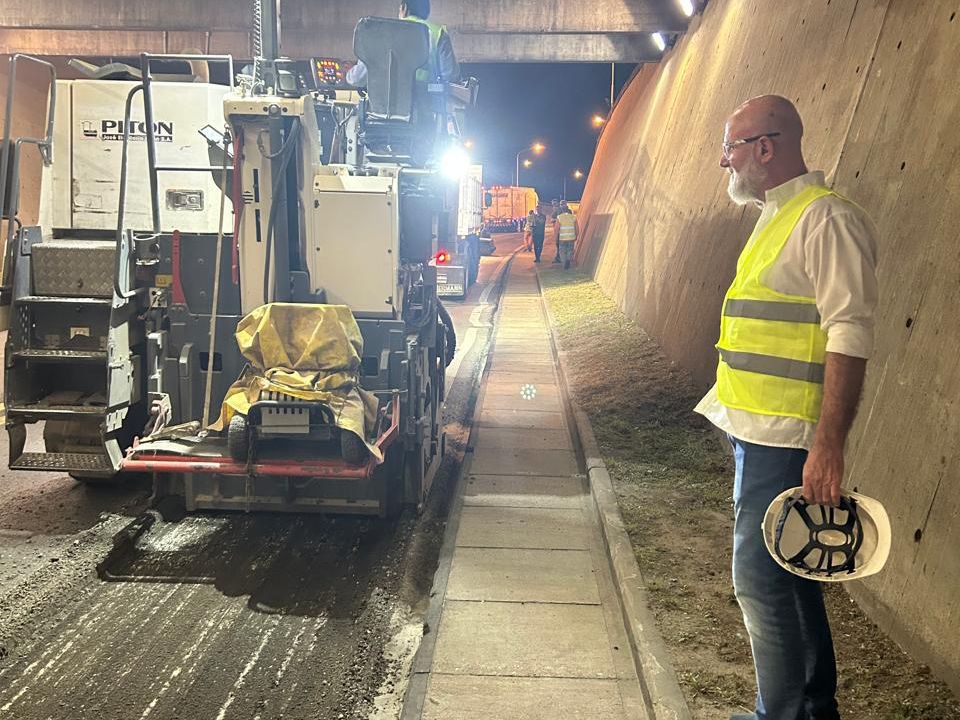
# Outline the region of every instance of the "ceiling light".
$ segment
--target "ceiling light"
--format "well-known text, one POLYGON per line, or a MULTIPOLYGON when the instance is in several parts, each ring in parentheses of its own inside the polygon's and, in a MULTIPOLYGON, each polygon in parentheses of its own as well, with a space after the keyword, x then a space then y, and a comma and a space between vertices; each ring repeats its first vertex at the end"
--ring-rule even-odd
POLYGON ((687 17, 691 17, 695 12, 696 8, 693 0, 679 0, 679 4, 682 11, 687 17))
POLYGON ((663 52, 666 48, 666 39, 662 33, 656 32, 658 33, 653 33, 652 38, 654 43, 659 51, 663 52))

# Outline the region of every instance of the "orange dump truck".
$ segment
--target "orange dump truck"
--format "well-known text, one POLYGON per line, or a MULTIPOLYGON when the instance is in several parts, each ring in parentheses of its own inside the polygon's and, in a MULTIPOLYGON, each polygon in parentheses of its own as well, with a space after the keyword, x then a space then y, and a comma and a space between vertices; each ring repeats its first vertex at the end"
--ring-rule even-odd
POLYGON ((487 232, 505 232, 518 231, 522 229, 522 223, 529 211, 536 208, 539 200, 536 190, 529 187, 507 186, 495 186, 488 188, 485 195, 484 228, 487 232))

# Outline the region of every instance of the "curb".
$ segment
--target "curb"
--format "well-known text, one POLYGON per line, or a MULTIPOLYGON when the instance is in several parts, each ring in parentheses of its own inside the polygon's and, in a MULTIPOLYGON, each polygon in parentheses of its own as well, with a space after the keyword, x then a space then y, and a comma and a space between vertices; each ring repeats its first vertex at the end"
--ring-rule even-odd
POLYGON ((653 710, 655 720, 692 720, 692 716, 672 665, 668 648, 664 644, 649 606, 646 587, 622 519, 610 476, 602 457, 588 416, 575 402, 568 380, 570 374, 566 358, 555 332, 555 319, 544 295, 538 268, 536 275, 542 303, 546 311, 558 363, 559 376, 573 416, 576 434, 583 453, 591 494, 600 519, 601 529, 638 673, 638 677, 647 703, 653 710))

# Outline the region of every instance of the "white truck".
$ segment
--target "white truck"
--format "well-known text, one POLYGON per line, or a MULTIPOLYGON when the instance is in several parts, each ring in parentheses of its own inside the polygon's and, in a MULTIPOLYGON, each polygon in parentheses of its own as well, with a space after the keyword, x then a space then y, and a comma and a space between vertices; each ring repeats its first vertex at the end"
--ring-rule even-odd
POLYGON ((479 268, 480 246, 480 228, 483 223, 483 180, 482 165, 476 164, 471 166, 462 178, 460 184, 456 219, 457 225, 455 239, 451 232, 452 247, 438 247, 433 263, 437 269, 437 294, 442 297, 465 298, 471 285, 476 281, 479 268))

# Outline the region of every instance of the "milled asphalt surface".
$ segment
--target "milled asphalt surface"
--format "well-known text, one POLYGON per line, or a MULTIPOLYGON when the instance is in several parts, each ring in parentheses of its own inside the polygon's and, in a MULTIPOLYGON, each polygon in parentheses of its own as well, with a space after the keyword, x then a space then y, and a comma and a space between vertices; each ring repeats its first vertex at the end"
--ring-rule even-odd
POLYGON ((475 400, 474 386, 489 342, 491 314, 499 288, 485 287, 506 259, 504 249, 482 261, 480 280, 465 303, 446 302, 457 327, 461 349, 448 377, 446 412, 448 455, 437 475, 428 505, 419 517, 409 512, 392 521, 341 517, 198 513, 178 523, 160 523, 142 539, 135 560, 115 570, 141 577, 163 577, 167 582, 103 582, 93 569, 110 551, 112 536, 145 508, 149 487, 141 483, 117 488, 87 488, 60 474, 38 475, 8 471, 4 451, 0 476, 0 718, 37 719, 224 718, 397 718, 411 660, 419 642, 454 478, 459 474, 475 400))

